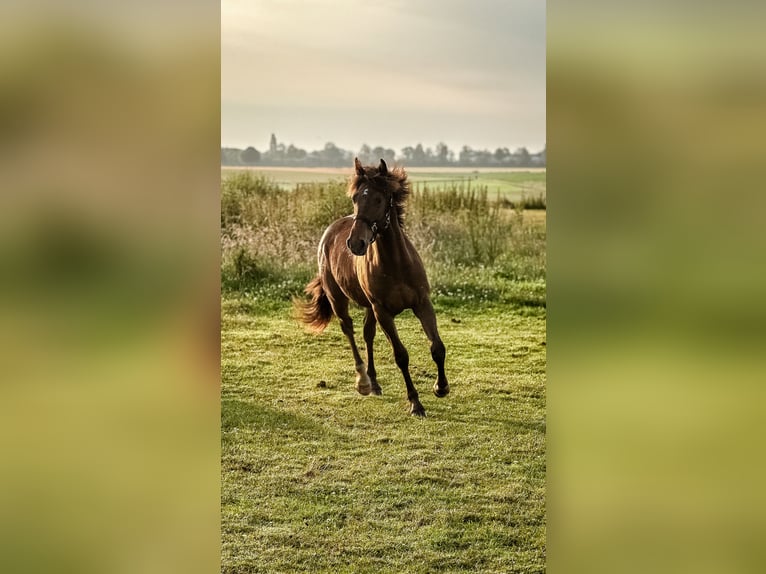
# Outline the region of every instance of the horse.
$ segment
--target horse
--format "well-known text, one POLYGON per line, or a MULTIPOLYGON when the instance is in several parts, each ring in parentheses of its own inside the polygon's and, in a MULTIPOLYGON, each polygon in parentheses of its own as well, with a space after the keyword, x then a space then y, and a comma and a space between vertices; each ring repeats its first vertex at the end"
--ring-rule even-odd
POLYGON ((409 356, 397 333, 394 318, 406 309, 412 309, 431 344, 430 351, 438 373, 432 392, 439 398, 446 397, 450 389, 444 370, 446 350, 438 332, 436 316, 430 298, 430 288, 423 262, 404 230, 404 210, 410 190, 406 172, 402 167, 388 168, 383 158, 378 166, 364 166, 355 158, 354 173, 349 182, 347 193, 353 204, 353 214, 334 221, 324 232, 318 246, 318 273, 304 289, 308 299, 295 299, 299 317, 308 329, 318 333, 324 330, 334 316, 338 317, 342 331, 349 341, 357 372, 355 388, 361 395, 382 394, 374 364, 373 343, 378 323, 392 346, 396 363, 404 378, 411 415, 425 417, 426 413, 409 373, 409 356), (366 346, 367 364, 366 368, 355 342, 353 323, 348 311, 349 301, 353 301, 365 309, 363 333, 366 346))

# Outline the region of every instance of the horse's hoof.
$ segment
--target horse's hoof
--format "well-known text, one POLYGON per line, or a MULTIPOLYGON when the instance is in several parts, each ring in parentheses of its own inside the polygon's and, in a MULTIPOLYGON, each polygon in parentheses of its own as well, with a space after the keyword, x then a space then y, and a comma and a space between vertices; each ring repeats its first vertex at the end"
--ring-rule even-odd
POLYGON ((410 415, 419 417, 424 418, 426 417, 426 412, 424 408, 421 404, 417 403, 419 404, 414 404, 411 406, 410 415))
POLYGON ((371 394, 371 389, 369 386, 365 386, 358 384, 354 386, 360 395, 366 396, 371 394))
POLYGON ((355 388, 360 394, 365 396, 370 394, 373 389, 369 377, 365 374, 358 374, 356 380, 355 388))
POLYGON ((448 384, 443 387, 439 387, 438 384, 434 384, 433 389, 433 391, 436 397, 441 398, 442 398, 448 395, 450 390, 449 384, 448 384))
POLYGON ((371 393, 378 396, 382 395, 382 389, 378 383, 374 382, 373 382, 372 386, 371 393))

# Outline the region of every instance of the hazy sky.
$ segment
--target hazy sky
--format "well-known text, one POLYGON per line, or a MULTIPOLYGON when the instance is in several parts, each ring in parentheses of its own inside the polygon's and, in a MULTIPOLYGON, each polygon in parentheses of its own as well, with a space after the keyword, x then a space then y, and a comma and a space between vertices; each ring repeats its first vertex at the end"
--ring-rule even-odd
POLYGON ((327 141, 356 152, 363 143, 393 148, 399 154, 402 147, 420 142, 428 148, 443 140, 456 152, 464 143, 475 148, 526 147, 535 152, 545 145, 545 1, 539 0, 286 0, 223 0, 221 5, 222 45, 222 142, 223 146, 267 148, 271 132, 280 141, 310 150, 320 149, 327 141))

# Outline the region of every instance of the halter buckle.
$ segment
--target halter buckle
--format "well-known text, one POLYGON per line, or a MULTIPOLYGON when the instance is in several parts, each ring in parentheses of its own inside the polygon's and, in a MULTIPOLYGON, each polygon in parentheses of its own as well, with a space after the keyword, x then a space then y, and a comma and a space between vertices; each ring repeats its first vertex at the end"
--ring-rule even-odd
MULTIPOLYGON (((380 228, 377 221, 371 222, 367 219, 358 215, 354 215, 353 218, 354 221, 358 220, 362 221, 368 225, 372 233, 372 237, 370 241, 370 244, 374 243, 377 237, 380 228)), ((385 215, 385 224, 382 229, 387 229, 390 225, 390 208, 385 215)), ((393 201, 391 200, 391 206, 393 201)))

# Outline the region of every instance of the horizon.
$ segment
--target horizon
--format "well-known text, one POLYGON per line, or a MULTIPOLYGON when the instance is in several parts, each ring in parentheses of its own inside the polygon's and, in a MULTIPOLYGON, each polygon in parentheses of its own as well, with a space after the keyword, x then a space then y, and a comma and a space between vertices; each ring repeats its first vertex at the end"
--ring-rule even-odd
MULTIPOLYGON (((333 143, 340 149, 346 151, 359 152, 364 144, 368 145, 372 150, 379 145, 365 142, 356 146, 344 146, 339 144, 335 141, 329 140, 316 147, 305 147, 294 142, 281 140, 277 134, 275 134, 278 144, 284 144, 286 148, 291 144, 298 148, 303 149, 309 152, 323 149, 326 143, 333 143)), ((474 146, 468 143, 464 143, 456 146, 452 146, 447 142, 440 142, 446 144, 451 151, 459 152, 465 144, 472 149, 479 151, 484 150, 495 151, 497 147, 506 148, 512 153, 517 149, 523 147, 527 149, 532 155, 541 152, 546 146, 545 142, 539 149, 528 146, 510 146, 506 145, 489 148, 487 147, 474 146)), ((261 146, 251 144, 243 145, 225 145, 222 141, 221 146, 222 149, 238 149, 243 150, 251 146, 260 152, 268 151, 269 147, 270 135, 268 136, 266 144, 261 146)), ((387 149, 393 149, 397 156, 401 155, 401 150, 409 146, 414 147, 421 143, 424 150, 429 148, 434 149, 439 142, 428 144, 421 141, 413 143, 397 147, 380 145, 380 147, 387 149)))
POLYGON ((546 146, 545 3, 534 0, 487 0, 470 4, 453 0, 423 0, 415 4, 397 0, 384 0, 371 4, 342 0, 320 0, 310 3, 298 3, 294 0, 223 0, 221 7, 221 147, 267 149, 271 132, 283 143, 308 150, 322 149, 328 141, 345 150, 358 151, 363 144, 394 149, 398 155, 403 147, 421 144, 427 149, 442 141, 457 152, 465 144, 474 149, 521 148, 537 153, 546 146))

